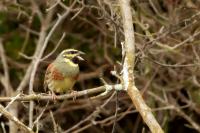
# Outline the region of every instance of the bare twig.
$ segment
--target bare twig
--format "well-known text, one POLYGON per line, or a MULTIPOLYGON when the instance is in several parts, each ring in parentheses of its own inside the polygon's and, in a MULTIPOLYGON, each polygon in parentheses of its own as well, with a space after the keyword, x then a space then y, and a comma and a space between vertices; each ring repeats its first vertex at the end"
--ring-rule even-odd
MULTIPOLYGON (((84 123, 88 121, 90 121, 92 125, 93 124, 94 124, 96 123, 92 123, 94 120, 98 115, 101 111, 101 109, 105 107, 113 97, 115 94, 114 92, 105 102, 92 113, 87 117, 83 120, 78 123, 69 129, 64 132, 64 133, 68 133, 71 132, 76 129, 84 123)), ((79 130, 78 128, 79 131, 75 131, 77 132, 80 132, 80 128, 79 130)), ((83 131, 82 129, 81 131, 83 131)))
POLYGON ((56 45, 56 47, 47 55, 40 60, 44 60, 51 56, 57 49, 60 45, 66 35, 66 33, 63 33, 62 37, 60 39, 56 45))
POLYGON ((10 120, 12 120, 19 128, 23 130, 27 133, 34 133, 31 129, 19 121, 17 118, 7 111, 5 109, 1 104, 0 107, 0 111, 4 116, 10 120))
MULTIPOLYGON (((16 96, 11 98, 11 102, 10 100, 9 102, 5 108, 7 110, 11 105, 15 103, 16 99, 19 98, 20 94, 19 94, 16 96)), ((0 118, 1 116, 3 114, 0 114, 0 118)))
POLYGON ((119 102, 118 96, 119 98, 118 93, 117 91, 116 93, 116 106, 115 113, 114 117, 115 115, 114 122, 112 130, 112 133, 115 133, 117 120, 118 111, 119 105, 118 106, 119 102))
MULTIPOLYGON (((0 39, 0 53, 1 59, 3 66, 5 78, 4 79, 6 80, 2 80, 2 84, 4 85, 6 91, 6 95, 9 96, 14 95, 12 94, 13 90, 12 86, 10 82, 9 71, 7 62, 4 49, 1 38, 0 39)), ((11 106, 13 102, 14 103, 15 100, 14 99, 10 101, 6 107, 6 110, 8 107, 10 112, 14 114, 15 116, 16 114, 16 110, 11 107, 10 109, 9 106, 10 108, 10 104, 11 106)), ((14 131, 18 130, 17 129, 16 125, 10 120, 9 121, 10 132, 16 133, 14 132, 12 131, 14 131)))
MULTIPOLYGON (((102 86, 98 87, 85 90, 81 91, 78 91, 76 94, 72 93, 61 95, 59 95, 55 98, 58 100, 63 100, 73 98, 75 95, 77 98, 80 97, 87 95, 91 95, 100 93, 105 91, 107 86, 108 87, 111 88, 115 90, 119 88, 119 86, 123 86, 119 84, 115 84, 117 85, 111 85, 102 86)), ((15 101, 25 101, 38 100, 36 101, 41 100, 51 101, 54 100, 51 95, 43 94, 31 94, 27 95, 20 95, 17 97, 0 97, 0 102, 5 102, 12 101, 13 98, 15 98, 15 101)))
POLYGON ((150 91, 149 90, 148 95, 149 95, 153 97, 157 100, 166 105, 166 106, 170 106, 181 116, 191 124, 193 128, 199 132, 200 132, 200 128, 199 124, 198 124, 194 121, 187 115, 182 111, 180 107, 178 107, 175 105, 173 105, 167 102, 152 92, 150 91))
POLYGON ((50 115, 52 120, 54 129, 54 133, 58 133, 57 125, 54 118, 52 111, 50 111, 50 115))
POLYGON ((2 63, 4 71, 4 75, 5 79, 4 77, 5 80, 2 79, 2 84, 4 85, 6 92, 6 93, 7 96, 11 95, 12 89, 10 82, 9 71, 7 62, 5 54, 4 49, 2 42, 2 40, 0 37, 0 56, 2 63))
MULTIPOLYGON (((29 92, 30 94, 33 93, 33 88, 34 80, 38 65, 39 65, 40 59, 41 59, 45 49, 46 49, 48 42, 50 38, 58 26, 70 12, 72 7, 74 6, 76 2, 74 2, 66 12, 62 15, 58 15, 58 17, 57 21, 53 27, 51 29, 45 39, 45 33, 41 34, 41 38, 38 42, 38 45, 42 46, 41 47, 41 49, 37 51, 39 51, 39 52, 36 57, 34 61, 33 67, 31 72, 30 79, 29 88, 29 92)), ((30 102, 29 117, 30 118, 29 121, 29 127, 32 127, 33 119, 33 102, 30 102)), ((50 17, 46 20, 49 20, 49 22, 53 14, 53 13, 52 9, 47 17, 50 17)), ((40 28, 44 29, 43 28, 45 29, 44 32, 46 31, 45 26, 46 28, 46 23, 42 23, 45 24, 40 28)), ((48 24, 48 21, 47 22, 48 24)))
MULTIPOLYGON (((39 64, 39 62, 47 45, 48 40, 46 39, 50 39, 46 37, 46 34, 47 28, 51 20, 53 13, 53 11, 51 11, 47 16, 45 20, 45 21, 42 22, 41 30, 40 35, 38 42, 38 46, 37 48, 39 49, 36 49, 32 63, 33 64, 32 66, 32 70, 30 70, 30 75, 29 90, 29 94, 32 94, 33 92, 33 88, 35 75, 36 73, 37 67, 39 64), (44 44, 45 40, 47 40, 46 43, 45 42, 44 44)), ((33 127, 33 116, 34 102, 32 101, 30 101, 29 108, 29 127, 33 127)))

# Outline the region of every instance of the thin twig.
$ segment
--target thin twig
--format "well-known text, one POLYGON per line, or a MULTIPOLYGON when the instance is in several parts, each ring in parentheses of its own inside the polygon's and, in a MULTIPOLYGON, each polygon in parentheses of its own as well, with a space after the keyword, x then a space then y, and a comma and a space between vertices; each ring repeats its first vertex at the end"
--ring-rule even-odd
POLYGON ((32 129, 28 127, 19 121, 17 118, 7 111, 6 111, 4 107, 0 104, 0 112, 7 118, 15 123, 18 127, 19 128, 23 130, 27 133, 35 133, 31 130, 32 129))
POLYGON ((57 125, 54 118, 52 111, 50 111, 50 115, 52 120, 54 129, 54 133, 58 133, 57 125))
POLYGON ((101 109, 105 107, 113 97, 115 94, 114 92, 105 102, 92 113, 87 117, 83 120, 78 123, 69 129, 62 133, 67 133, 71 132, 76 129, 84 123, 88 121, 91 121, 92 124, 93 119, 95 119, 101 111, 101 109))
POLYGON ((116 92, 116 106, 115 113, 114 117, 115 115, 114 122, 112 130, 112 133, 115 133, 117 120, 118 111, 119 105, 118 106, 119 100, 118 92, 116 92))
POLYGON ((175 105, 169 103, 164 100, 152 92, 150 91, 146 92, 149 94, 147 95, 154 97, 154 98, 167 106, 172 106, 172 107, 177 113, 177 114, 181 116, 191 124, 193 128, 199 132, 200 132, 200 128, 199 124, 198 124, 187 115, 182 111, 180 107, 178 107, 175 105))
MULTIPOLYGON (((2 40, 0 37, 0 52, 1 60, 3 65, 4 73, 5 80, 2 81, 3 86, 4 85, 6 92, 6 96, 10 96, 14 94, 11 93, 13 93, 13 89, 11 83, 10 84, 9 70, 6 57, 4 49, 2 42, 2 40)), ((10 108, 10 104, 11 106, 13 102, 14 104, 15 98, 11 100, 12 101, 8 103, 6 107, 6 109, 9 108, 9 112, 13 114, 15 117, 16 115, 16 109, 13 109, 12 106, 10 108)), ((10 132, 15 133, 14 131, 18 130, 17 129, 16 125, 10 120, 9 121, 9 126, 10 132)))
MULTIPOLYGON (((67 11, 62 15, 58 15, 58 18, 55 24, 51 29, 46 37, 44 41, 43 40, 42 38, 41 41, 37 42, 39 43, 37 44, 42 46, 41 49, 38 55, 34 57, 38 57, 36 58, 35 58, 32 71, 31 72, 30 78, 29 89, 29 94, 33 93, 33 88, 35 76, 37 69, 38 66, 41 58, 42 58, 42 56, 47 46, 49 40, 52 35, 58 26, 70 12, 72 7, 74 6, 76 2, 73 2, 73 3, 67 11), (41 44, 42 42, 42 45, 41 44)), ((29 121, 29 127, 32 127, 33 121, 33 104, 35 103, 31 102, 30 101, 29 117, 30 118, 29 121)), ((47 17, 49 17, 49 21, 53 14, 53 13, 52 9, 47 17)), ((43 26, 46 24, 45 22, 43 26)), ((41 36, 43 36, 42 34, 41 36)), ((43 27, 42 28, 43 30, 43 27)))
POLYGON ((6 95, 8 96, 11 95, 12 90, 13 92, 10 82, 9 71, 7 62, 4 49, 2 42, 2 40, 0 37, 0 57, 2 62, 4 73, 4 78, 5 76, 4 80, 5 78, 4 83, 2 80, 2 82, 4 86, 6 91, 6 95))
POLYGON ((63 33, 62 37, 60 39, 56 45, 56 47, 47 55, 40 60, 42 61, 46 59, 52 55, 57 49, 60 45, 66 35, 66 33, 63 33))
MULTIPOLYGON (((80 97, 87 95, 97 94, 102 92, 106 90, 106 87, 104 86, 100 86, 100 87, 89 89, 81 91, 78 91, 76 94, 72 93, 62 95, 58 95, 56 98, 56 100, 63 100, 73 98, 75 95, 77 98, 80 97)), ((17 101, 24 101, 39 100, 45 100, 49 101, 48 100, 52 101, 53 100, 51 95, 45 94, 30 94, 28 95, 21 95, 14 100, 17 101)), ((0 102, 4 102, 13 101, 11 100, 15 97, 0 97, 0 102)), ((113 87, 113 85, 110 86, 113 87)))

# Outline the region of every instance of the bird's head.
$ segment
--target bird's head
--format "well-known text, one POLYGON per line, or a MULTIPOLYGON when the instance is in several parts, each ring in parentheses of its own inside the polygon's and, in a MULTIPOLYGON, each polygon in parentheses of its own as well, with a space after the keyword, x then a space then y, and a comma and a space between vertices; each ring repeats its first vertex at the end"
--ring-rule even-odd
POLYGON ((84 60, 81 56, 81 55, 86 54, 84 52, 73 49, 65 49, 67 50, 64 50, 59 54, 60 55, 56 58, 63 61, 67 63, 71 62, 75 64, 78 64, 78 62, 84 60))

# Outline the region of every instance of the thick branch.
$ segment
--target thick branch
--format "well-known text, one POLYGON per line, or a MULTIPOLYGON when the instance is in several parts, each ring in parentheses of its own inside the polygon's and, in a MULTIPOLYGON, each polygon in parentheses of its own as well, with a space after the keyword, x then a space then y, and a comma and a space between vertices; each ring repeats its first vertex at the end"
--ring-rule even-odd
POLYGON ((135 42, 133 26, 132 15, 131 16, 130 0, 119 0, 120 4, 121 12, 123 19, 123 24, 125 39, 125 44, 123 48, 123 53, 125 53, 125 58, 123 66, 123 77, 125 90, 127 90, 128 94, 132 100, 137 110, 138 110, 142 117, 145 122, 153 133, 163 133, 163 131, 153 115, 150 108, 147 106, 142 97, 140 93, 136 87, 135 88, 133 69, 134 71, 135 52, 135 42))

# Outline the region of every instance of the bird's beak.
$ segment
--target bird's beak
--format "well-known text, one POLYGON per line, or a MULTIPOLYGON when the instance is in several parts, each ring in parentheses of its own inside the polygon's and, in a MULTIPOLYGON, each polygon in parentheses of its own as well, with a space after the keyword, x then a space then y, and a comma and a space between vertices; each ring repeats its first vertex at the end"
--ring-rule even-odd
POLYGON ((77 58, 82 61, 85 60, 79 55, 84 55, 85 53, 81 51, 79 51, 77 55, 77 58))
POLYGON ((79 56, 80 55, 84 55, 85 53, 81 51, 78 51, 79 56))

